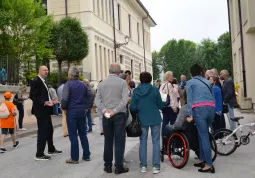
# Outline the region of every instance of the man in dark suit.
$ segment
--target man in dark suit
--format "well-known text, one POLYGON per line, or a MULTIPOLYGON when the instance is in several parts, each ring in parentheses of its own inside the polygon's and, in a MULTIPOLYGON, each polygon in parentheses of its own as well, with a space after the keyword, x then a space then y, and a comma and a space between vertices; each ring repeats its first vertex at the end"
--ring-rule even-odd
POLYGON ((231 118, 235 117, 234 114, 234 108, 236 104, 236 97, 234 84, 233 80, 229 77, 229 74, 227 70, 222 70, 220 73, 220 79, 224 81, 223 84, 222 90, 223 94, 223 104, 226 104, 228 107, 228 111, 227 115, 229 120, 230 129, 233 130, 236 128, 236 123, 229 118, 231 118))
POLYGON ((32 83, 31 84, 30 94, 30 98, 33 102, 32 110, 37 119, 38 128, 37 135, 38 133, 37 140, 37 150, 35 160, 50 160, 52 154, 53 155, 57 155, 62 153, 62 151, 60 151, 56 150, 53 144, 53 127, 51 117, 51 113, 53 105, 57 103, 57 99, 53 98, 51 98, 49 93, 48 88, 45 82, 45 79, 48 75, 48 68, 45 66, 41 66, 39 70, 39 75, 33 79, 32 83), (46 141, 48 145, 48 156, 44 155, 44 150, 46 145, 46 141))

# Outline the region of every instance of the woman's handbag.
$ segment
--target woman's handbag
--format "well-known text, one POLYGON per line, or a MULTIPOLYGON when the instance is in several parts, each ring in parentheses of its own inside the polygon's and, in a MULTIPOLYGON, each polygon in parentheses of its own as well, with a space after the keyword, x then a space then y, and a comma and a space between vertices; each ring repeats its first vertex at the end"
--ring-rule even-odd
POLYGON ((165 86, 167 85, 167 87, 168 93, 166 94, 162 92, 160 92, 161 98, 164 105, 164 107, 166 107, 170 105, 170 98, 168 86, 168 82, 167 84, 166 83, 162 90, 164 90, 165 86))
MULTIPOLYGON (((126 127, 127 137, 140 137, 142 135, 142 131, 141 126, 138 120, 137 115, 137 113, 135 119, 133 116, 133 119, 130 124, 126 127)), ((134 115, 133 113, 132 115, 134 115)))
POLYGON ((223 108, 222 112, 224 113, 228 113, 229 112, 228 107, 228 105, 224 104, 223 103, 223 108))

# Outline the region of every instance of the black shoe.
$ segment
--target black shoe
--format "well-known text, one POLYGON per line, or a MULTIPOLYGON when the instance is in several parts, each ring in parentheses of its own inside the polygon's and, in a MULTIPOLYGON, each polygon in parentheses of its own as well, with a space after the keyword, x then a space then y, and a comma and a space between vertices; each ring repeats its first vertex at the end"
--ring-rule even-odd
POLYGON ((103 134, 105 133, 100 133, 101 136, 105 135, 103 134))
POLYGON ((198 172, 205 173, 215 173, 215 169, 213 165, 211 168, 205 170, 201 169, 198 170, 198 172))
POLYGON ((90 158, 86 158, 86 159, 83 157, 81 158, 85 161, 91 161, 91 159, 90 158))
POLYGON ((104 167, 104 172, 108 173, 112 173, 112 167, 104 167))
POLYGON ((52 155, 50 156, 55 155, 61 155, 62 153, 62 151, 55 150, 54 152, 48 152, 48 155, 52 155))
POLYGON ((2 152, 6 152, 7 150, 4 148, 0 148, 2 152))
POLYGON ((12 146, 15 148, 17 148, 19 145, 20 144, 19 141, 16 141, 16 144, 12 146))
POLYGON ((115 168, 115 174, 120 174, 129 172, 129 168, 123 167, 121 168, 115 168))
POLYGON ((198 167, 203 168, 205 166, 205 162, 204 161, 202 162, 193 164, 195 165, 193 166, 198 167))
POLYGON ((51 157, 45 155, 38 157, 37 155, 34 159, 34 160, 39 161, 46 161, 51 159, 51 157))

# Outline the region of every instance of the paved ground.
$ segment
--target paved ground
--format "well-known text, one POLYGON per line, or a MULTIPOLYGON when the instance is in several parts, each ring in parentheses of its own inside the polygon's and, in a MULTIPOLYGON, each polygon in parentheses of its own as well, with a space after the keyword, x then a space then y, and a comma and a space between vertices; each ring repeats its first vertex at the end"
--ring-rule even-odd
MULTIPOLYGON (((103 137, 99 135, 99 129, 97 123, 93 133, 89 134, 90 147, 92 153, 91 162, 80 161, 79 165, 71 165, 65 164, 65 160, 69 157, 69 148, 70 146, 68 138, 63 138, 61 132, 61 128, 55 129, 54 137, 56 148, 63 150, 63 154, 60 156, 55 156, 51 161, 39 162, 35 162, 33 159, 35 153, 36 143, 36 135, 31 135, 27 137, 20 139, 21 143, 20 147, 14 150, 10 142, 6 143, 6 149, 10 151, 0 155, 0 177, 15 178, 46 178, 44 177, 53 178, 107 178, 118 177, 129 178, 146 177, 150 178, 155 177, 176 177, 205 178, 210 177, 223 178, 237 178, 241 177, 248 178, 255 178, 255 162, 254 155, 255 140, 253 137, 249 145, 240 147, 233 155, 226 157, 218 157, 215 163, 216 173, 215 175, 198 173, 196 168, 192 167, 194 162, 195 164, 194 155, 192 152, 190 160, 186 167, 180 170, 173 168, 165 157, 165 162, 161 164, 161 173, 157 175, 152 175, 151 166, 149 166, 147 174, 143 174, 139 172, 139 156, 138 152, 139 144, 139 140, 135 138, 127 138, 126 159, 131 161, 128 165, 130 169, 129 173, 117 176, 113 174, 104 174, 103 169, 102 155, 103 153, 103 137)), ((254 115, 245 114, 245 119, 243 123, 251 122, 254 121, 254 115)), ((149 165, 151 165, 151 142, 149 142, 148 161, 149 165)))

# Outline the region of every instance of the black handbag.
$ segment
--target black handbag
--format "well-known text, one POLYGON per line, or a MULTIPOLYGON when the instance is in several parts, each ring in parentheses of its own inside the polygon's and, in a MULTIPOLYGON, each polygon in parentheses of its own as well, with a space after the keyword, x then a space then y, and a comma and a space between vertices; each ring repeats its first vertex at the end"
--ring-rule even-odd
POLYGON ((126 127, 127 137, 140 137, 142 135, 142 131, 141 126, 138 120, 137 115, 137 113, 135 117, 134 114, 132 114, 133 118, 131 123, 126 127))
POLYGON ((228 105, 224 104, 223 103, 223 108, 222 112, 224 113, 228 113, 229 112, 228 107, 228 105))

